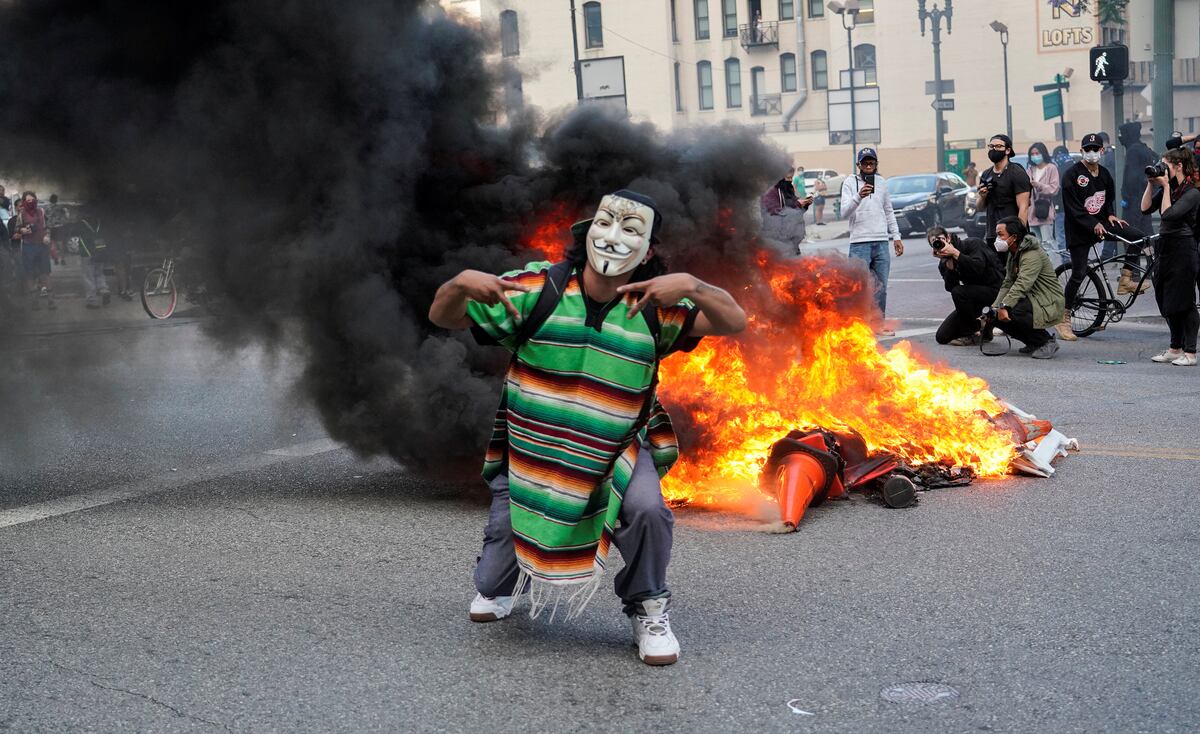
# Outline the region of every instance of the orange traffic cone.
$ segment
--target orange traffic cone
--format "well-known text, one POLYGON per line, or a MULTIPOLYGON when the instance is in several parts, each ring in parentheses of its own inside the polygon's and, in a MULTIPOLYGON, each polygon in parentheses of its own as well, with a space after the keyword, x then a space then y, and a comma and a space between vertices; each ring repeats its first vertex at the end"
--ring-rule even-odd
POLYGON ((836 460, 828 453, 816 451, 797 451, 781 458, 777 472, 777 497, 781 518, 785 525, 793 529, 797 527, 808 507, 820 505, 835 489, 839 495, 845 493, 836 477, 836 460))

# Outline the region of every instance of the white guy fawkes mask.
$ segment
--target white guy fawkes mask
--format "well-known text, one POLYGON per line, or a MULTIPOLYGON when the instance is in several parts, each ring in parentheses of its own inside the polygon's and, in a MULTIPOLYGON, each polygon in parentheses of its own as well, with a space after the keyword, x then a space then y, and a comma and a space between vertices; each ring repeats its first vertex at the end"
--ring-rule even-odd
POLYGON ((587 252, 589 263, 600 274, 608 277, 617 276, 632 271, 645 260, 650 248, 651 233, 654 222, 654 210, 642 203, 614 195, 605 195, 602 200, 587 233, 587 252))

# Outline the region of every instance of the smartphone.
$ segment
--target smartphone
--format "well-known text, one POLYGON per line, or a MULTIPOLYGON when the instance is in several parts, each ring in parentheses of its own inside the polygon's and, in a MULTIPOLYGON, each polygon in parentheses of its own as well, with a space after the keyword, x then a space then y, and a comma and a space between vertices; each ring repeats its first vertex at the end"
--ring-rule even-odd
POLYGON ((867 184, 874 186, 875 180, 875 173, 867 173, 863 174, 864 182, 867 184))

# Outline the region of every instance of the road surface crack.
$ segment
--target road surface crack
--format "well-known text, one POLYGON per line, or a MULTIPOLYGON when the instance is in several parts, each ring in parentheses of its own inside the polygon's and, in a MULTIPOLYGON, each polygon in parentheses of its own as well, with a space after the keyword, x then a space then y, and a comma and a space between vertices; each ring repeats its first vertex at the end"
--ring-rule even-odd
POLYGON ((233 732, 228 725, 188 713, 154 697, 137 691, 103 684, 97 681, 98 675, 66 666, 51 660, 49 662, 55 667, 84 677, 95 687, 108 691, 122 693, 140 698, 170 711, 178 717, 192 720, 221 728, 227 731, 233 732))

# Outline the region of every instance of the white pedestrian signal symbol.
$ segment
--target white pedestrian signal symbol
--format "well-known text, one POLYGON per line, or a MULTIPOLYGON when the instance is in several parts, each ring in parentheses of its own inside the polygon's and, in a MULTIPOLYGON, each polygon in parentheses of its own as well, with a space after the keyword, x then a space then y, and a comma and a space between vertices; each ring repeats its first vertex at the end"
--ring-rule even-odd
POLYGON ((1093 77, 1107 77, 1107 67, 1108 65, 1107 52, 1102 52, 1095 60, 1095 65, 1093 77))

